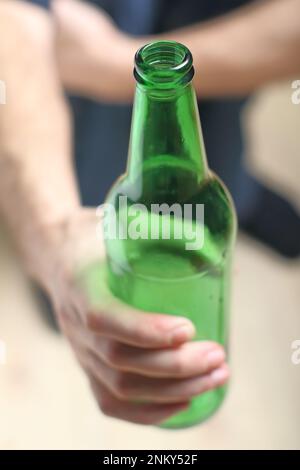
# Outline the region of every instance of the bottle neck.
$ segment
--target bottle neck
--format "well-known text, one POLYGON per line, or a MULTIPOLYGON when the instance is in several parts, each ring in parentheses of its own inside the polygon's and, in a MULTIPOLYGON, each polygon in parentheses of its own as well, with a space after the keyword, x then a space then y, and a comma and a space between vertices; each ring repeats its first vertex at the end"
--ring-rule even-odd
POLYGON ((147 167, 160 159, 167 158, 169 162, 182 166, 196 174, 199 181, 205 178, 208 170, 195 93, 191 84, 181 85, 174 89, 159 89, 145 86, 139 83, 137 85, 134 103, 127 172, 130 178, 137 178, 147 167))

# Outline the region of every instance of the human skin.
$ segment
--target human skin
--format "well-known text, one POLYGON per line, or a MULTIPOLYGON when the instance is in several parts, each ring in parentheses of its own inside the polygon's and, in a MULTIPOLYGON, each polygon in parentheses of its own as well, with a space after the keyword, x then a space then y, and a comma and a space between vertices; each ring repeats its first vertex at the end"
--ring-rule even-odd
POLYGON ((61 328, 91 384, 94 395, 105 414, 137 423, 152 424, 163 420, 187 406, 193 396, 225 383, 229 375, 223 348, 215 343, 192 341, 194 329, 189 320, 137 311, 124 305, 112 296, 102 284, 96 303, 90 296, 86 266, 91 263, 101 267, 104 259, 103 243, 96 235, 97 219, 93 210, 81 208, 75 180, 72 156, 72 131, 68 107, 63 94, 64 87, 79 94, 105 101, 131 101, 133 94, 132 66, 134 51, 143 44, 157 38, 172 39, 185 43, 192 51, 197 72, 194 83, 198 96, 210 97, 248 94, 267 83, 291 76, 299 71, 300 17, 298 0, 269 0, 257 3, 215 20, 154 37, 133 38, 121 32, 104 12, 77 0, 54 0, 53 16, 32 5, 16 0, 1 0, 0 5, 0 29, 6 40, 0 42, 1 79, 7 83, 8 104, 0 107, 0 209, 10 229, 28 272, 48 293, 61 328))
MULTIPOLYGON (((137 423, 152 424, 163 420, 187 406, 193 396, 225 383, 229 375, 223 348, 215 343, 192 341, 194 329, 188 319, 137 311, 119 302, 102 285, 97 300, 91 298, 88 283, 88 265, 102 266, 104 257, 103 242, 96 238, 98 220, 93 209, 81 208, 73 170, 70 115, 63 93, 63 86, 82 95, 109 101, 130 101, 133 95, 132 60, 135 50, 153 37, 133 38, 117 30, 111 19, 101 11, 76 0, 54 0, 54 21, 49 14, 36 7, 18 0, 1 0, 0 5, 0 29, 6 40, 0 42, 1 79, 7 83, 7 104, 0 107, 0 207, 29 273, 48 293, 62 330, 91 384, 94 395, 105 414, 137 423)), ((199 96, 228 96, 248 93, 270 81, 287 77, 299 70, 299 2, 295 0, 268 0, 251 6, 211 22, 172 32, 159 37, 182 41, 192 50, 196 69, 202 72, 195 76, 194 85, 199 96)))
POLYGON ((100 273, 104 260, 103 242, 99 237, 99 220, 94 209, 81 207, 73 169, 70 116, 57 65, 55 43, 56 30, 49 14, 39 8, 17 0, 1 0, 0 5, 0 29, 6 41, 0 41, 1 80, 5 80, 7 91, 7 104, 0 107, 0 208, 29 274, 49 295, 59 324, 89 381, 95 397, 102 411, 107 415, 137 423, 148 424, 159 423, 187 406, 192 397, 225 383, 229 374, 224 351, 221 346, 212 342, 191 341, 195 332, 189 319, 138 311, 120 302, 111 295, 103 282, 99 287, 96 298, 92 296, 89 283, 89 266, 97 267, 100 273))
POLYGON ((90 96, 105 101, 131 101, 134 90, 134 82, 132 74, 134 52, 141 46, 156 39, 176 40, 186 45, 192 51, 196 73, 193 82, 198 97, 244 96, 271 82, 294 77, 300 70, 300 0, 259 0, 218 18, 155 36, 133 37, 118 30, 111 18, 99 8, 78 0, 53 0, 53 9, 57 30, 56 40, 58 64, 61 78, 67 88, 85 96, 90 96))

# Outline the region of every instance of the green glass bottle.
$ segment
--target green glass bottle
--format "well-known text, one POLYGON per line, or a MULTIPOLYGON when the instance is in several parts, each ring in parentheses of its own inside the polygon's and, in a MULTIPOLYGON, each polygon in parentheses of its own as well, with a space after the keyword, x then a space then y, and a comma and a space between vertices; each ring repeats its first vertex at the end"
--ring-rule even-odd
MULTIPOLYGON (((127 171, 117 181, 109 192, 106 202, 114 211, 107 210, 104 219, 107 260, 107 281, 113 294, 130 305, 148 311, 188 317, 195 325, 197 332, 196 340, 215 340, 227 348, 228 330, 230 267, 236 229, 236 220, 234 208, 227 190, 217 177, 208 169, 195 96, 191 82, 194 72, 191 53, 184 45, 169 41, 158 41, 142 47, 136 54, 134 73, 137 83, 134 105, 127 171), (197 210, 204 207, 204 220, 199 219, 197 210), (116 230, 110 230, 115 224, 116 230)), ((219 407, 225 394, 225 386, 194 397, 189 408, 166 421, 162 426, 172 428, 189 426, 205 420, 219 407)))

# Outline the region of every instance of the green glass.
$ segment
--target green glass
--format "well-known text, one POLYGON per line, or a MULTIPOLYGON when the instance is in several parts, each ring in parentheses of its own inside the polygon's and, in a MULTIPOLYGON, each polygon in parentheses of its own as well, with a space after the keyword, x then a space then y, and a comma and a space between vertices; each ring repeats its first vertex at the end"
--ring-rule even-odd
MULTIPOLYGON (((119 178, 110 191, 106 200, 115 210, 116 218, 108 210, 104 220, 106 228, 117 220, 118 233, 116 237, 106 235, 107 271, 107 282, 113 294, 126 303, 143 310, 187 317, 194 323, 197 333, 195 340, 213 340, 227 347, 228 333, 230 267, 236 231, 236 218, 231 198, 219 178, 210 171, 207 164, 195 95, 191 82, 194 72, 191 53, 184 45, 169 41, 159 41, 144 46, 136 53, 134 73, 137 83, 134 105, 127 171, 119 178), (191 250, 186 248, 192 232, 198 238, 201 227, 204 235, 203 247, 191 250), (167 204, 170 208, 175 202, 182 210, 182 216, 153 209, 153 204, 167 204), (133 236, 127 227, 136 220, 137 204, 142 204, 146 211, 141 209, 135 229, 141 229, 142 237, 133 236), (197 204, 204 204, 204 224, 200 227, 195 208, 197 204), (194 208, 189 217, 184 217, 184 208, 186 204, 194 208), (150 228, 155 222, 160 230, 154 239, 150 228), (165 222, 171 225, 169 235, 165 230, 165 222), (183 235, 178 239, 176 229, 181 229, 183 235), (122 195, 127 205, 121 204, 122 195)), ((165 421, 161 426, 171 428, 186 427, 202 421, 210 416, 220 405, 225 395, 225 386, 192 398, 190 407, 165 421)))

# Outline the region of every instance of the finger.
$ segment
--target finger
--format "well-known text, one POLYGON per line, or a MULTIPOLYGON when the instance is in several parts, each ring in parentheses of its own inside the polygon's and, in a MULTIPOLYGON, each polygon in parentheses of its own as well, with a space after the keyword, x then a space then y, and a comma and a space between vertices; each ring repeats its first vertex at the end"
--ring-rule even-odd
POLYGON ((79 310, 81 318, 85 318, 85 323, 90 330, 99 335, 109 337, 121 342, 139 347, 153 348, 166 347, 179 344, 193 338, 195 334, 195 327, 191 321, 183 316, 177 316, 145 312, 132 307, 122 302, 112 295, 107 285, 104 266, 100 264, 94 265, 93 269, 81 269, 78 273, 76 282, 80 287, 82 292, 87 293, 84 297, 76 296, 76 308, 79 310))
POLYGON ((207 341, 185 343, 175 348, 169 349, 143 349, 123 344, 110 339, 95 337, 92 338, 92 345, 93 352, 97 355, 108 365, 118 370, 139 374, 150 377, 179 378, 195 376, 206 373, 217 367, 221 366, 225 359, 225 353, 223 348, 216 343, 207 341))
POLYGON ((98 381, 92 377, 90 379, 92 389, 101 410, 105 415, 139 424, 151 425, 158 424, 175 414, 186 409, 189 406, 188 402, 172 404, 151 404, 153 403, 146 404, 129 402, 125 402, 116 398, 98 381))
POLYGON ((115 370, 109 367, 93 354, 89 354, 87 360, 87 368, 97 377, 99 381, 111 391, 116 398, 126 401, 141 400, 157 403, 173 403, 189 401, 193 397, 201 394, 211 389, 221 386, 228 380, 229 374, 228 366, 224 364, 220 367, 207 374, 195 377, 182 379, 174 379, 154 378, 142 376, 137 374, 124 372, 115 370))
POLYGON ((169 347, 190 340, 195 334, 195 329, 191 321, 184 317, 141 312, 114 299, 100 311, 90 313, 87 318, 87 325, 94 333, 114 339, 120 342, 143 348, 156 348, 169 347))
POLYGON ((206 373, 217 367, 221 366, 225 359, 225 353, 223 348, 218 343, 207 341, 185 343, 171 349, 151 349, 139 348, 121 343, 110 339, 89 333, 88 335, 84 328, 79 328, 73 323, 72 319, 68 319, 68 331, 72 331, 72 337, 86 349, 90 350, 109 366, 122 371, 132 372, 146 376, 155 377, 175 378, 195 376, 206 373))

